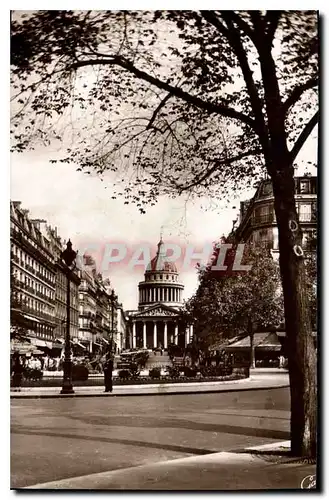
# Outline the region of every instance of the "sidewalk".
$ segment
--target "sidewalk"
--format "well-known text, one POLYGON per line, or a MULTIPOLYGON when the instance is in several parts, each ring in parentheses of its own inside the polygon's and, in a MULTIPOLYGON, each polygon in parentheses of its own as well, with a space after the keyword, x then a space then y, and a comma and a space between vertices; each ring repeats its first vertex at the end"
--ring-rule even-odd
POLYGON ((113 389, 113 393, 104 393, 104 386, 80 386, 74 388, 74 394, 64 395, 60 394, 61 387, 22 387, 20 392, 10 391, 11 398, 41 398, 94 397, 106 397, 174 394, 201 393, 221 392, 266 389, 288 387, 289 383, 288 373, 281 371, 274 371, 271 373, 257 373, 255 369, 249 378, 232 381, 206 382, 199 383, 197 382, 166 384, 124 385, 114 385, 113 389))
POLYGON ((246 449, 243 453, 226 452, 214 453, 202 456, 195 456, 116 470, 33 485, 26 489, 31 489, 130 490, 199 491, 210 490, 214 491, 273 490, 311 488, 315 486, 316 476, 316 465, 300 460, 293 460, 287 455, 290 445, 290 441, 246 449), (266 455, 262 456, 264 452, 268 454, 272 453, 270 461, 266 455))

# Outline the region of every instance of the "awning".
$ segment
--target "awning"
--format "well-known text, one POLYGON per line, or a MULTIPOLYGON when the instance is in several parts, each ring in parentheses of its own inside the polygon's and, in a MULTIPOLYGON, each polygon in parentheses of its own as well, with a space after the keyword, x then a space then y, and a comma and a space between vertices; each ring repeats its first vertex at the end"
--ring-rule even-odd
MULTIPOLYGON (((263 332, 261 333, 255 333, 253 336, 253 344, 256 351, 275 351, 279 352, 281 349, 281 343, 278 336, 275 332, 263 332)), ((250 336, 246 336, 238 341, 233 343, 229 346, 227 346, 225 350, 238 352, 241 351, 246 351, 250 350, 251 346, 250 341, 250 336)))
POLYGON ((56 342, 58 342, 62 344, 66 343, 65 342, 64 340, 60 338, 56 338, 56 340, 55 338, 56 342))
POLYGON ((63 349, 63 344, 54 342, 52 344, 52 349, 63 349))
POLYGON ((225 350, 227 346, 229 346, 233 343, 237 341, 240 337, 238 336, 233 337, 235 338, 228 339, 224 339, 216 343, 209 347, 209 349, 210 351, 225 350))
POLYGON ((102 337, 102 339, 106 344, 110 344, 109 343, 106 339, 102 337))
POLYGON ((11 342, 11 346, 10 346, 12 354, 14 352, 19 352, 21 355, 30 353, 31 354, 43 354, 43 352, 38 350, 36 346, 32 344, 25 342, 11 342))
POLYGON ((46 344, 46 342, 35 338, 31 338, 31 342, 32 344, 37 346, 40 347, 49 347, 46 344))
POLYGON ((257 352, 279 352, 282 350, 282 346, 274 345, 266 345, 262 346, 257 346, 256 349, 257 352))
POLYGON ((94 344, 100 347, 102 347, 102 345, 96 342, 93 342, 94 344))
POLYGON ((36 321, 35 322, 39 323, 41 322, 37 319, 33 317, 26 314, 23 314, 24 317, 32 321, 36 321))
POLYGON ((29 343, 25 342, 11 342, 11 351, 32 351, 34 348, 34 346, 29 343))
POLYGON ((78 341, 74 341, 74 345, 77 345, 84 349, 86 349, 86 347, 79 342, 78 341))

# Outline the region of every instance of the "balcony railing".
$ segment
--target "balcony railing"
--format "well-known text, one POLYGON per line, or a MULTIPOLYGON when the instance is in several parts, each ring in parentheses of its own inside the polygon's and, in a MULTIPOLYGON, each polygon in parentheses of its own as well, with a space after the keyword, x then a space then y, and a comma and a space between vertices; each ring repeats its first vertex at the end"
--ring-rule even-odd
POLYGON ((55 316, 35 309, 35 308, 29 306, 22 302, 18 302, 18 306, 22 311, 30 314, 36 317, 36 322, 38 318, 42 318, 47 320, 51 322, 55 322, 55 316))
POLYGON ((26 235, 19 233, 16 229, 11 229, 11 237, 15 240, 27 251, 32 255, 33 255, 35 259, 44 263, 45 263, 52 268, 54 268, 53 256, 49 255, 44 255, 43 251, 49 253, 49 251, 44 248, 40 244, 40 249, 33 246, 29 240, 26 235))
POLYGON ((27 264, 22 260, 17 257, 18 256, 13 255, 12 257, 11 255, 11 260, 15 262, 28 271, 32 274, 53 287, 55 286, 55 277, 54 279, 50 279, 46 277, 40 272, 36 270, 31 266, 27 264))
POLYGON ((316 222, 317 220, 317 213, 315 212, 309 213, 311 212, 305 212, 301 211, 299 214, 299 221, 302 222, 316 222))
POLYGON ((55 303, 55 299, 51 298, 48 296, 39 291, 36 290, 32 287, 22 282, 18 282, 16 288, 19 289, 26 291, 40 298, 49 303, 55 303))
POLYGON ((17 263, 19 264, 20 263, 20 259, 15 255, 13 255, 11 256, 11 260, 12 260, 17 263))

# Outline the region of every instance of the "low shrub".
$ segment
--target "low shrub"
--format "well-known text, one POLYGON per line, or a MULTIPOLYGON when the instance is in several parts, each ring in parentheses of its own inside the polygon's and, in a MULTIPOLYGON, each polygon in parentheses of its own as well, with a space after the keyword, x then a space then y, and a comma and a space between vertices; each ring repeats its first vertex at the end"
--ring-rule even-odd
POLYGON ((35 369, 27 368, 24 372, 24 378, 28 380, 36 380, 34 381, 42 380, 43 376, 43 371, 39 369, 35 369))
POLYGON ((216 366, 204 366, 200 367, 200 372, 203 377, 221 377, 229 375, 232 373, 232 368, 229 364, 228 366, 223 365, 220 365, 216 366))
POLYGON ((238 375, 244 375, 245 377, 249 377, 250 373, 250 366, 249 362, 236 362, 232 367, 232 373, 238 375))
POLYGON ((169 364, 166 368, 166 373, 167 373, 169 377, 174 379, 179 378, 180 374, 180 371, 178 367, 176 366, 169 366, 169 364))
POLYGON ((140 373, 138 364, 136 363, 131 363, 129 368, 131 376, 131 377, 135 378, 139 376, 140 373))
POLYGON ((185 378, 186 377, 196 377, 197 375, 197 371, 196 369, 191 367, 185 366, 183 370, 185 378))
POLYGON ((118 377, 123 380, 126 380, 130 378, 131 374, 130 370, 126 369, 122 369, 118 371, 118 377))
POLYGON ((89 372, 88 368, 84 365, 78 364, 72 366, 72 380, 75 381, 84 381, 88 380, 89 372))
POLYGON ((158 367, 153 367, 149 372, 149 374, 150 378, 155 379, 159 379, 161 376, 161 369, 158 367))

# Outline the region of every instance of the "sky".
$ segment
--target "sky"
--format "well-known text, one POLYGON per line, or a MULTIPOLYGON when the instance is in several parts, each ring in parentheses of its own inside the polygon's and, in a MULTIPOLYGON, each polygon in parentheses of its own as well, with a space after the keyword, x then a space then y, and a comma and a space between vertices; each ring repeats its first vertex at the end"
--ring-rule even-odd
MULTIPOLYGON (((176 243, 181 249, 182 257, 177 263, 180 271, 180 280, 185 286, 183 299, 187 300, 195 291, 198 283, 195 265, 198 261, 193 259, 182 267, 183 259, 188 247, 190 253, 201 252, 210 244, 231 231, 233 221, 238 215, 239 201, 250 198, 255 190, 244 191, 239 200, 232 199, 232 203, 227 207, 222 203, 205 197, 193 202, 183 198, 171 199, 162 197, 156 205, 147 209, 146 214, 141 215, 134 205, 124 205, 120 199, 111 199, 112 188, 110 172, 103 182, 96 176, 92 177, 77 171, 75 165, 49 163, 55 151, 48 149, 11 155, 11 176, 10 199, 22 202, 22 208, 28 209, 30 218, 44 218, 52 227, 56 227, 63 240, 71 239, 74 248, 83 254, 89 246, 87 252, 94 256, 99 266, 103 261, 104 253, 110 244, 119 244, 126 249, 126 258, 120 262, 102 266, 103 277, 109 277, 125 310, 136 309, 138 304, 138 282, 143 280, 144 265, 132 265, 132 258, 142 245, 150 250, 150 257, 154 256, 161 231, 165 243, 176 243)), ((299 155, 301 166, 297 173, 304 174, 304 161, 316 161, 316 141, 309 139, 299 155)), ((147 262, 147 251, 141 257, 147 262)))

